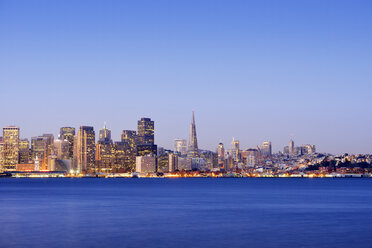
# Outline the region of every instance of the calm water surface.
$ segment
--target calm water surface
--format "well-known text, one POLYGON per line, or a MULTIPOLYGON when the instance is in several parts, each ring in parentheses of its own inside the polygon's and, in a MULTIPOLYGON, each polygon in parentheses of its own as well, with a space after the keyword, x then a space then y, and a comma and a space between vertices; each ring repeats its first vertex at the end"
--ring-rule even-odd
POLYGON ((339 247, 372 247, 372 179, 234 179, 193 178, 195 179, 0 179, 0 247, 339 247))

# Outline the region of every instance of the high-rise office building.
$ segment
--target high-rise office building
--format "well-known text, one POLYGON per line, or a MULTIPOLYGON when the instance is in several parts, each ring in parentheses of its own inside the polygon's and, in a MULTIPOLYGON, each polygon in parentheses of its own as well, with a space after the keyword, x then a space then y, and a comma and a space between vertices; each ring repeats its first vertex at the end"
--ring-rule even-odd
POLYGON ((225 151, 224 146, 222 142, 221 141, 218 145, 217 150, 218 159, 220 160, 224 158, 225 154, 225 151))
POLYGON ((142 119, 138 121, 138 143, 141 145, 153 145, 154 143, 154 121, 150 121, 152 120, 149 118, 140 118, 142 119))
POLYGON ((240 154, 239 141, 237 140, 235 140, 234 136, 231 144, 231 149, 232 157, 235 162, 239 162, 240 161, 240 157, 239 152, 240 154))
POLYGON ((131 148, 128 142, 123 141, 121 142, 115 142, 114 147, 114 172, 121 172, 119 173, 128 172, 133 172, 135 171, 136 163, 136 154, 132 152, 131 148))
POLYGON ((3 166, 2 166, 4 171, 15 171, 16 169, 16 165, 18 164, 19 160, 19 138, 20 128, 18 127, 13 126, 3 127, 3 149, 2 154, 3 166))
POLYGON ((86 171, 95 171, 95 132, 93 127, 89 126, 81 126, 78 131, 76 138, 76 145, 74 144, 76 147, 74 157, 74 161, 76 161, 76 168, 79 172, 86 171))
POLYGON ((150 118, 141 118, 141 119, 138 123, 138 137, 137 152, 137 156, 144 156, 148 154, 157 154, 157 147, 154 143, 154 122, 153 120, 152 122, 150 118))
POLYGON ((169 162, 168 163, 169 166, 168 171, 171 172, 171 173, 176 171, 177 169, 178 171, 178 155, 173 153, 169 153, 168 158, 169 162))
POLYGON ((66 139, 56 139, 54 142, 55 151, 56 155, 56 159, 65 160, 69 159, 69 148, 70 144, 68 140, 66 139))
POLYGON ((114 169, 115 155, 114 146, 112 142, 108 141, 98 141, 96 147, 96 162, 97 170, 101 172, 110 172, 114 169))
POLYGON ((69 144, 69 158, 73 158, 73 150, 74 144, 75 128, 71 127, 64 127, 60 128, 60 139, 63 140, 67 140, 69 144))
POLYGON ((156 172, 156 159, 157 161, 156 155, 152 154, 148 154, 145 156, 137 156, 136 159, 136 172, 145 173, 152 173, 156 172))
POLYGON ((289 150, 289 154, 292 156, 296 155, 295 154, 295 147, 293 139, 291 139, 289 143, 289 148, 288 146, 289 150))
POLYGON ((272 153, 272 146, 270 141, 266 141, 262 143, 261 148, 261 153, 263 157, 271 157, 272 153))
POLYGON ((177 152, 182 155, 186 155, 187 153, 187 143, 186 139, 175 139, 174 144, 174 148, 175 152, 177 152))
POLYGON ((106 128, 106 124, 105 122, 103 129, 102 128, 99 132, 99 141, 111 141, 111 130, 110 130, 106 128))
POLYGON ((111 130, 107 129, 105 124, 103 129, 100 130, 99 135, 99 141, 97 142, 96 149, 96 161, 97 169, 102 172, 110 172, 113 170, 114 166, 115 154, 114 147, 113 143, 111 139, 111 130))
POLYGON ((37 156, 39 160, 41 160, 45 158, 47 158, 48 152, 48 146, 49 142, 48 137, 41 136, 31 137, 31 157, 34 161, 35 160, 37 156))
POLYGON ((194 111, 192 111, 192 117, 190 127, 190 134, 188 148, 188 159, 191 164, 191 158, 198 158, 199 156, 198 146, 197 139, 196 126, 195 122, 194 111))
POLYGON ((30 147, 29 140, 27 139, 21 139, 19 142, 19 164, 27 164, 30 159, 30 147))
POLYGON ((129 171, 134 172, 135 170, 137 152, 137 148, 138 138, 136 131, 132 130, 123 130, 121 136, 121 142, 125 142, 125 145, 123 145, 117 146, 121 149, 125 149, 125 162, 126 160, 124 167, 128 169, 129 171))
POLYGON ((54 154, 54 138, 53 134, 43 134, 42 136, 38 136, 34 137, 31 138, 31 158, 34 162, 38 157, 39 165, 39 169, 42 170, 47 170, 48 164, 48 158, 49 156, 54 154))

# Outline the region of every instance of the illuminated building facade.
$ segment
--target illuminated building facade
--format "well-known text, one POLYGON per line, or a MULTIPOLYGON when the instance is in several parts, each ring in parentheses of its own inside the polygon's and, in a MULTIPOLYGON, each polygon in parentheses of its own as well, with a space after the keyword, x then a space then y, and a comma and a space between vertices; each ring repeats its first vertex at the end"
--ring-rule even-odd
POLYGON ((31 140, 31 157, 34 161, 35 160, 37 156, 39 160, 46 158, 48 153, 48 137, 40 136, 36 136, 38 137, 32 137, 31 140))
POLYGON ((74 144, 75 128, 71 127, 64 127, 60 128, 60 139, 63 140, 67 140, 69 144, 69 149, 68 147, 69 153, 69 157, 70 159, 73 158, 73 150, 74 144))
POLYGON ((97 170, 101 172, 110 172, 112 171, 114 167, 115 157, 114 145, 111 139, 111 130, 107 129, 105 124, 103 129, 100 130, 99 135, 99 141, 97 142, 96 149, 96 160, 97 170))
POLYGON ((192 111, 192 117, 190 127, 190 134, 188 148, 188 154, 187 156, 190 164, 192 158, 198 158, 199 156, 198 146, 197 139, 196 126, 195 122, 194 111, 192 111))
POLYGON ((130 145, 126 142, 115 142, 114 145, 114 165, 113 172, 121 172, 119 173, 128 172, 135 172, 135 168, 136 162, 135 160, 136 154, 131 153, 130 145), (134 162, 133 159, 133 154, 134 156, 134 162))
POLYGON ((187 143, 186 139, 175 139, 174 144, 174 150, 180 154, 183 155, 187 155, 187 143))
POLYGON ((200 158, 203 158, 205 161, 205 165, 204 169, 206 170, 210 170, 214 168, 218 167, 218 154, 214 152, 205 150, 204 150, 200 152, 200 158))
POLYGON ((74 161, 76 161, 76 165, 75 166, 78 172, 87 171, 95 171, 95 132, 93 127, 89 126, 81 126, 78 131, 76 139, 76 150, 75 148, 76 153, 74 155, 74 161))
POLYGON ((261 148, 261 152, 262 156, 267 158, 270 157, 271 157, 272 153, 272 146, 270 141, 266 141, 262 143, 261 148))
POLYGON ((141 145, 153 145, 154 143, 154 121, 150 121, 152 120, 149 118, 140 118, 142 119, 138 121, 138 143, 141 145))
POLYGON ((30 144, 28 139, 21 139, 19 142, 19 164, 27 164, 30 159, 30 144))
POLYGON ((125 145, 122 145, 118 146, 122 149, 125 149, 125 161, 126 161, 123 167, 132 172, 136 171, 135 170, 136 163, 137 149, 138 137, 136 131, 132 130, 123 130, 121 136, 121 142, 125 143, 125 145))
MULTIPOLYGON (((173 154, 173 151, 169 150, 161 149, 159 149, 158 153, 158 157, 157 170, 158 172, 162 172, 164 173, 169 172, 169 166, 170 168, 169 162, 170 164, 169 158, 170 160, 170 154, 173 154)), ((176 165, 173 166, 176 167, 176 165)))
POLYGON ((288 150, 289 148, 289 154, 292 156, 296 155, 295 154, 295 148, 294 141, 291 139, 289 143, 288 150))
POLYGON ((140 118, 142 119, 138 121, 138 137, 137 152, 137 156, 144 156, 148 154, 157 154, 157 147, 154 143, 154 122, 153 120, 152 122, 150 118, 140 118))
POLYGON ((3 128, 3 143, 2 160, 3 166, 2 166, 4 171, 15 171, 16 169, 16 165, 18 164, 19 160, 19 135, 20 131, 19 127, 12 126, 8 126, 3 128))
POLYGON ((104 125, 104 128, 99 131, 99 141, 112 141, 111 138, 111 130, 107 129, 106 126, 106 122, 104 125))
POLYGON ((168 158, 168 164, 169 166, 168 171, 172 173, 173 172, 177 171, 178 169, 178 156, 177 154, 169 153, 168 158))
POLYGON ((136 172, 143 173, 152 173, 156 172, 156 159, 157 161, 156 155, 152 154, 148 154, 145 156, 137 156, 136 159, 136 172))
POLYGON ((70 142, 66 139, 58 139, 54 141, 54 143, 55 153, 57 157, 57 159, 61 159, 65 160, 70 158, 69 150, 70 146, 70 142))
POLYGON ((231 145, 231 153, 232 157, 235 162, 239 162, 240 160, 240 153, 239 142, 237 139, 236 141, 234 137, 233 138, 231 145))

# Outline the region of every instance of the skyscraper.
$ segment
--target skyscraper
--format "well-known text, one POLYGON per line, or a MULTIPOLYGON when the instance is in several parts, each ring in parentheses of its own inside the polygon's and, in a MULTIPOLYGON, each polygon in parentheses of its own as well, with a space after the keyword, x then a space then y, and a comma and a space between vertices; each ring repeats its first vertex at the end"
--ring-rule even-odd
MULTIPOLYGON (((126 149, 123 151, 118 153, 118 155, 122 154, 125 158, 125 164, 121 167, 126 168, 130 171, 135 171, 136 162, 137 150, 138 137, 136 131, 132 130, 123 130, 121 136, 121 142, 126 144, 118 144, 118 149, 126 149)), ((122 161, 124 160, 119 160, 122 161)))
POLYGON ((103 129, 100 130, 99 135, 99 140, 96 146, 96 162, 97 168, 99 171, 106 172, 111 172, 114 166, 114 162, 115 156, 114 147, 113 143, 111 139, 111 130, 107 129, 105 124, 103 129))
POLYGON ((29 140, 27 139, 21 139, 19 142, 19 162, 20 164, 24 164, 28 162, 30 158, 30 149, 29 140))
POLYGON ((56 159, 59 159, 64 160, 69 159, 69 141, 66 139, 56 139, 54 142, 54 146, 56 155, 56 159))
POLYGON ((144 156, 148 154, 157 154, 157 147, 154 143, 154 122, 153 120, 152 122, 150 118, 140 118, 142 119, 138 121, 138 137, 137 152, 137 156, 144 156))
POLYGON ((114 154, 115 162, 114 171, 117 172, 133 172, 135 171, 136 161, 136 153, 133 153, 131 148, 128 142, 123 141, 121 142, 115 142, 114 147, 114 154))
POLYGON ((140 145, 153 145, 154 143, 154 121, 150 121, 152 120, 149 118, 140 118, 142 119, 138 121, 138 141, 140 145))
POLYGON ((263 156, 264 157, 271 157, 272 153, 272 148, 271 143, 270 141, 266 141, 262 143, 261 148, 261 153, 263 156))
POLYGON ((222 142, 221 141, 218 145, 217 149, 218 159, 221 160, 223 159, 225 155, 225 151, 224 146, 222 142))
POLYGON ((232 157, 234 161, 239 162, 240 160, 239 151, 240 153, 239 142, 237 139, 236 141, 234 137, 233 138, 231 145, 232 148, 231 149, 232 157))
POLYGON ((190 128, 190 134, 188 148, 188 159, 191 161, 192 158, 198 158, 199 156, 199 154, 197 140, 196 128, 194 115, 194 111, 192 111, 192 116, 190 128))
POLYGON ((6 171, 12 171, 16 170, 16 166, 19 161, 19 131, 20 131, 19 127, 12 126, 8 126, 3 128, 3 149, 2 153, 3 157, 3 170, 6 171))
POLYGON ((60 128, 60 139, 63 140, 67 140, 69 144, 69 158, 73 158, 73 150, 74 144, 75 128, 71 127, 64 127, 60 128))
POLYGON ((106 128, 106 124, 105 122, 103 129, 102 128, 99 132, 99 141, 111 141, 111 130, 110 130, 106 128))
POLYGON ((186 139, 175 139, 174 144, 174 150, 182 155, 186 155, 187 153, 187 143, 186 139))
POLYGON ((293 139, 291 139, 289 143, 289 154, 290 156, 294 156, 295 154, 295 147, 293 139))
POLYGON ((47 158, 48 142, 48 138, 43 136, 37 136, 31 138, 31 157, 34 161, 35 160, 37 156, 39 160, 42 160, 47 158))
POLYGON ((76 141, 76 150, 75 148, 76 154, 74 154, 74 159, 76 162, 76 169, 80 172, 84 171, 93 170, 95 169, 95 135, 94 128, 89 126, 81 126, 77 134, 76 141))

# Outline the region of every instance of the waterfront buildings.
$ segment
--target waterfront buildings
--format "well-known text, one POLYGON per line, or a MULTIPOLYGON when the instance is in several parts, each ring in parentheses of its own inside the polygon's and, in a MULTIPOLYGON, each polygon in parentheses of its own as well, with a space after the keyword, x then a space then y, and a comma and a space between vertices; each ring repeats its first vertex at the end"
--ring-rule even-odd
POLYGON ((96 146, 96 170, 102 172, 110 172, 112 171, 114 167, 115 157, 114 145, 112 140, 111 139, 111 130, 107 129, 106 124, 105 124, 103 130, 102 128, 99 132, 99 139, 96 146))
POLYGON ((122 141, 120 142, 115 142, 114 145, 114 165, 113 172, 133 172, 135 171, 136 161, 136 153, 132 153, 132 148, 128 142, 122 141))
POLYGON ((240 160, 240 153, 239 142, 237 139, 236 141, 234 137, 233 138, 231 145, 231 151, 232 157, 234 161, 239 162, 240 160))
POLYGON ((144 156, 137 156, 136 159, 136 172, 143 173, 152 173, 156 172, 156 159, 157 161, 156 155, 152 154, 148 154, 144 156))
POLYGON ((55 156, 56 154, 57 159, 60 159, 65 160, 70 158, 70 156, 69 152, 70 144, 68 140, 66 139, 56 139, 54 142, 55 156))
POLYGON ((30 144, 28 139, 20 139, 19 144, 19 163, 22 164, 28 163, 30 159, 30 144))
POLYGON ((142 119, 138 121, 138 143, 141 145, 153 145, 154 143, 154 121, 150 121, 152 120, 149 118, 140 118, 142 119))
MULTIPOLYGON (((87 126, 81 126, 74 137, 75 129, 71 127, 61 127, 59 138, 55 141, 53 134, 48 134, 32 137, 30 142, 26 139, 19 139, 19 127, 3 127, 3 137, 0 137, 0 170, 11 171, 17 170, 29 172, 34 170, 42 172, 51 171, 68 171, 78 176, 85 173, 125 173, 129 172, 154 173, 161 175, 169 173, 185 175, 195 173, 202 173, 217 172, 226 173, 235 172, 276 174, 283 172, 290 173, 303 170, 308 166, 321 163, 320 155, 316 153, 315 146, 308 144, 295 147, 293 139, 285 149, 287 153, 272 153, 271 141, 264 142, 258 147, 241 150, 239 142, 234 137, 231 146, 231 150, 225 150, 223 143, 219 142, 216 152, 198 149, 194 112, 192 112, 189 141, 186 151, 186 139, 176 139, 174 143, 174 151, 165 149, 154 144, 154 122, 149 118, 141 118, 138 122, 138 132, 131 130, 122 130, 121 141, 113 142, 110 130, 105 126, 99 131, 98 142, 95 141, 95 133, 93 127, 87 126), (73 143, 73 160, 70 156, 70 147, 73 143)), ((341 161, 337 160, 336 166, 341 163, 346 164, 354 158, 346 157, 341 161)), ((339 170, 356 171, 363 169, 354 169, 351 164, 350 168, 339 170)), ((361 161, 359 157, 356 162, 366 166, 367 161, 361 161)))
POLYGON ((8 171, 15 171, 19 160, 19 142, 20 128, 15 126, 9 126, 3 128, 3 134, 2 155, 2 166, 3 170, 8 171))
POLYGON ((179 154, 183 156, 186 155, 187 155, 187 143, 186 139, 175 139, 174 144, 174 151, 179 153, 179 154))
POLYGON ((295 154, 295 147, 293 139, 291 139, 289 143, 289 146, 288 147, 290 156, 294 156, 295 154))
POLYGON ((168 171, 171 172, 171 173, 176 171, 177 169, 178 171, 178 155, 176 154, 170 153, 168 156, 169 163, 168 161, 169 166, 168 171))
POLYGON ((64 127, 60 128, 60 134, 59 138, 62 140, 67 140, 69 145, 68 148, 69 152, 69 156, 67 156, 71 159, 73 158, 74 144, 75 128, 71 127, 64 127))
POLYGON ((117 154, 121 154, 126 157, 124 158, 126 159, 122 160, 124 164, 122 164, 123 168, 125 168, 130 171, 134 171, 135 169, 136 163, 137 149, 138 137, 136 131, 132 130, 123 130, 121 136, 121 142, 125 143, 125 145, 123 144, 118 145, 119 148, 120 146, 120 152, 119 150, 117 154), (123 149, 125 149, 125 151, 121 151, 123 149))
POLYGON ((261 153, 263 157, 271 157, 272 153, 272 146, 270 141, 266 141, 262 143, 261 148, 261 153))
POLYGON ((74 157, 75 167, 77 171, 81 172, 85 171, 90 171, 95 170, 95 158, 96 154, 95 143, 95 132, 93 127, 89 126, 81 126, 78 131, 76 138, 74 141, 75 150, 74 148, 74 157))
POLYGON ((154 143, 154 121, 153 121, 149 118, 140 118, 142 119, 138 121, 138 128, 137 133, 138 131, 137 150, 137 155, 140 156, 144 156, 148 154, 157 154, 157 147, 154 143))
POLYGON ((199 156, 198 145, 197 140, 196 127, 195 122, 194 111, 192 111, 192 117, 190 127, 190 134, 188 148, 188 152, 187 156, 191 164, 191 159, 194 158, 198 158, 199 156))

